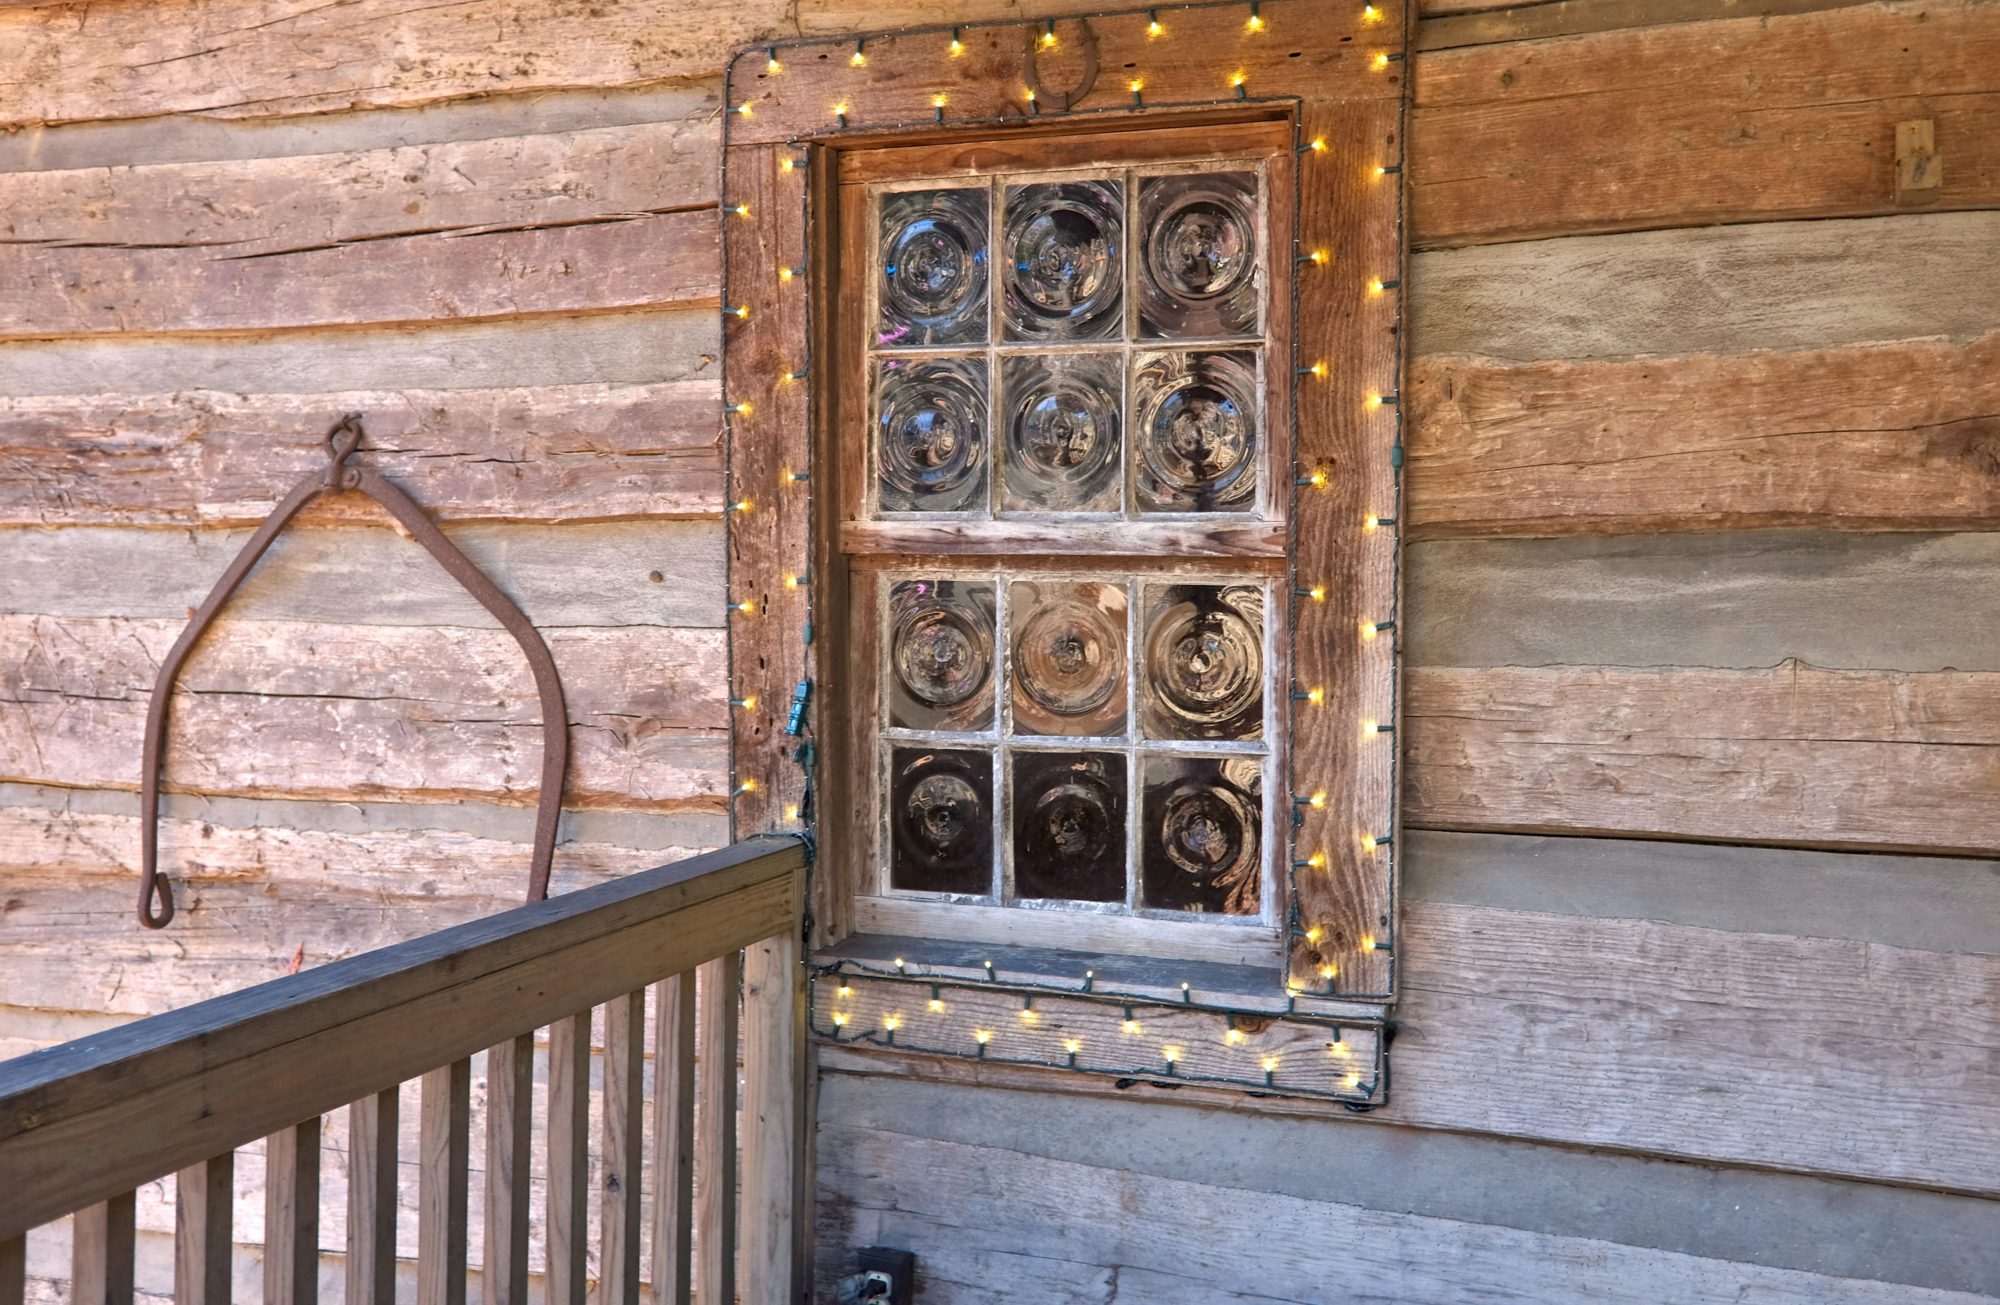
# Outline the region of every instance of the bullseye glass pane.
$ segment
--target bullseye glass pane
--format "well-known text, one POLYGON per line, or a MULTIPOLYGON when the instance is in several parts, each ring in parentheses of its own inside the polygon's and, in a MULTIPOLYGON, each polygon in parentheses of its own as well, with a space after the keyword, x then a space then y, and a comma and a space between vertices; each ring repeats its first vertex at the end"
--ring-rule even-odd
POLYGON ((1208 740, 1248 740, 1264 736, 1264 597, 1261 588, 1249 585, 1171 585, 1146 589, 1140 684, 1140 720, 1145 736, 1157 739, 1208 740))
POLYGON ((891 726, 943 732, 972 732, 992 729, 994 709, 995 590, 991 584, 944 580, 912 580, 893 584, 889 596, 884 645, 887 651, 889 717, 891 726))
POLYGON ((1011 703, 1014 731, 1030 735, 1111 736, 1125 733, 1127 698, 1127 597, 1122 587, 1096 582, 1016 581, 1008 587, 1012 678, 1011 703))
POLYGON ((1219 352, 1143 352, 1133 355, 1131 431, 1137 503, 1142 512, 1218 512, 1251 510, 1256 504, 1259 460, 1257 354, 1248 349, 1219 352))
POLYGON ((987 369, 984 359, 890 359, 877 364, 877 465, 881 507, 886 511, 960 511, 984 509, 987 495, 987 369))
POLYGON ((1138 266, 1140 333, 1145 338, 1204 338, 1255 335, 1259 326, 1258 225, 1255 174, 1246 171, 1145 178, 1139 182, 1138 266))
POLYGON ((1118 353, 1011 355, 1001 364, 1000 489, 1003 511, 1115 511, 1120 505, 1122 486, 1122 359, 1118 353))
POLYGON ((1192 758, 1152 755, 1143 761, 1141 880, 1143 906, 1152 909, 1240 915, 1257 914, 1261 899, 1261 764, 1253 758, 1192 758))
POLYGON ((1115 753, 1056 754, 1016 751, 1011 756, 1015 895, 1021 898, 1121 903, 1126 898, 1127 758, 1115 753))
POLYGON ((984 343, 987 337, 989 192, 981 188, 916 191, 885 195, 881 200, 878 248, 878 347, 890 348, 984 343))
POLYGON ((891 883, 896 889, 983 895, 991 892, 993 873, 993 760, 987 752, 897 746, 890 754, 890 805, 891 883))
POLYGON ((1121 334, 1124 247, 1123 236, 1124 203, 1121 183, 1114 180, 1019 185, 1006 187, 1003 235, 1000 247, 1003 330, 1008 340, 1057 341, 1113 338, 1121 334))

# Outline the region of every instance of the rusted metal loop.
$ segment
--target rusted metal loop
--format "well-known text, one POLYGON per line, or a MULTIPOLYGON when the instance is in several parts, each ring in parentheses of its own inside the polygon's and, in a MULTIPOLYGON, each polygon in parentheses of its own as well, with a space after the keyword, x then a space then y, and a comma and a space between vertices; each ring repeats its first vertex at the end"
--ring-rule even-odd
POLYGON ((176 914, 170 883, 157 869, 158 812, 169 702, 178 671, 222 608, 279 535, 303 507, 320 493, 355 487, 376 500, 512 635, 526 656, 536 683, 544 729, 542 767, 527 902, 540 901, 547 895, 568 759, 567 711, 557 669, 543 638, 521 610, 470 560, 402 490, 370 467, 348 464, 364 437, 360 413, 345 414, 327 436, 328 467, 306 477, 284 497, 241 549, 162 660, 146 717, 141 790, 142 881, 137 919, 147 928, 164 928, 176 914))
POLYGON ((1087 19, 1076 19, 1084 63, 1083 72, 1077 84, 1066 91, 1053 91, 1043 83, 1040 73, 1038 39, 1032 29, 1026 35, 1026 49, 1023 75, 1027 86, 1033 93, 1036 103, 1064 112, 1073 108, 1092 92, 1099 70, 1098 48, 1093 29, 1087 19))

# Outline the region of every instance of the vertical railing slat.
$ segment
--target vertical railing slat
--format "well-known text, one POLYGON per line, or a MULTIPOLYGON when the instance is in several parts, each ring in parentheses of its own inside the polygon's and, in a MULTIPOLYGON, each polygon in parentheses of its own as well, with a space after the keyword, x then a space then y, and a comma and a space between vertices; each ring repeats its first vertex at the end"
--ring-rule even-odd
POLYGON ((264 1305, 317 1305, 320 1153, 320 1119, 314 1118, 268 1137, 266 1145, 264 1305))
POLYGON ((690 1305, 692 1260, 696 1001, 696 977, 691 971, 665 980, 656 985, 653 1163, 655 1196, 651 1272, 654 1305, 690 1305))
POLYGON ((133 1305, 136 1195, 129 1192, 75 1213, 73 1221, 72 1267, 72 1305, 133 1305))
POLYGON ((799 938, 779 935, 745 949, 742 1028, 743 1052, 741 1266, 740 1294, 744 1305, 793 1305, 804 1291, 803 1262, 798 1234, 803 1194, 801 1140, 803 1136, 803 992, 799 938))
POLYGON ((603 1153, 606 1170, 601 1189, 600 1305, 639 1305, 642 1202, 645 990, 640 990, 607 1003, 603 1087, 603 1153))
POLYGON ((396 1220, 398 1205, 398 1143, 400 1110, 399 1089, 393 1086, 349 1106, 350 1135, 345 1305, 395 1305, 396 1258, 396 1220))
POLYGON ((232 1293, 234 1152, 225 1152, 177 1173, 176 1201, 174 1292, 175 1305, 230 1305, 232 1293))
POLYGON ((588 1234, 588 1125, 591 1011, 586 1010, 550 1026, 548 1153, 546 1305, 585 1305, 588 1234))
POLYGON ((531 1032, 489 1049, 487 1067, 487 1157, 483 1283, 485 1305, 528 1305, 528 1260, 534 1037, 531 1032))
POLYGON ((418 1278, 417 1305, 466 1305, 468 1238, 470 1061, 463 1059, 425 1074, 421 1079, 418 1278))
POLYGON ((736 1301, 737 1191, 737 1159, 738 1005, 742 966, 741 953, 730 953, 698 967, 699 1046, 697 1143, 696 1147, 697 1297, 704 1302, 736 1301))
POLYGON ((26 1245, 25 1234, 0 1240, 0 1305, 24 1305, 26 1276, 26 1245))

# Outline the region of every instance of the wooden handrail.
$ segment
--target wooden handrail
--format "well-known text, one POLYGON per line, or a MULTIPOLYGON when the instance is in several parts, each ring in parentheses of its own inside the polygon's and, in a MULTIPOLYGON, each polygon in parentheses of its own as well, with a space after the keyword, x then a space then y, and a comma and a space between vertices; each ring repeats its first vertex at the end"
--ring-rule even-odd
POLYGON ((792 837, 764 837, 497 915, 21 1057, 0 1067, 0 1249, 33 1227, 130 1192, 138 1185, 219 1155, 535 1030, 768 938, 796 938, 802 906, 805 844, 792 837))

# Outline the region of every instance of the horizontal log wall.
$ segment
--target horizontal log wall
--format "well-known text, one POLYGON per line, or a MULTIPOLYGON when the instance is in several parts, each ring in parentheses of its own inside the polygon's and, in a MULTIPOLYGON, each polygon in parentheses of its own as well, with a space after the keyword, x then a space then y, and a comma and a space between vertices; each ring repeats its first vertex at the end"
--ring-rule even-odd
MULTIPOLYGON (((1404 1001, 1390 1108, 1368 1122, 1236 1095, 1092 1092, 1067 1079, 844 1054, 829 1059, 821 1111, 821 1270, 873 1241, 918 1248, 929 1302, 1195 1300, 1453 1299, 1971 1302, 2000 1296, 1986 1247, 2000 1234, 1999 938, 2000 768, 2000 387, 2000 7, 1991 0, 1570 0, 1507 9, 1484 0, 1425 0, 1411 79, 1406 643, 1404 1001), (1894 126, 1933 120, 1944 181, 1921 205, 1896 199, 1894 126)), ((341 411, 366 412, 374 461, 411 490, 547 632, 568 687, 576 754, 557 890, 723 839, 723 587, 715 192, 722 65, 742 42, 937 21, 911 5, 515 4, 500 18, 469 7, 200 0, 166 23, 151 5, 0 4, 0 198, 0 1055, 24 1050, 496 909, 520 892, 540 731, 519 657, 484 615, 365 503, 317 505, 265 563, 193 663, 176 706, 164 848, 190 908, 166 935, 133 928, 137 731, 160 650, 341 411)), ((160 1290, 167 1206, 142 1201, 141 1290, 160 1290)), ((1062 14, 1065 0, 977 0, 954 18, 1062 14)), ((53 1293, 67 1256, 37 1239, 34 1291, 53 1293)))

